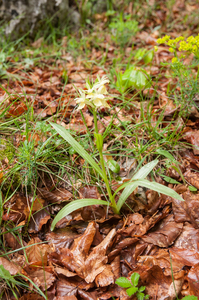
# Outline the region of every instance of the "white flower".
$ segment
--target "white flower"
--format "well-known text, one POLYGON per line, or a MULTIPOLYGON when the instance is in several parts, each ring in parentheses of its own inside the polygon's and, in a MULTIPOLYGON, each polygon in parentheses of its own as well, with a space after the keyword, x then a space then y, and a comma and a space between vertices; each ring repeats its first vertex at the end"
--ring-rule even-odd
POLYGON ((96 90, 95 92, 87 96, 90 100, 97 108, 101 106, 108 107, 110 107, 107 102, 107 100, 103 94, 98 91, 100 90, 96 90))
POLYGON ((83 107, 86 105, 93 107, 91 108, 96 108, 96 109, 101 106, 107 107, 109 108, 110 106, 108 105, 106 97, 104 95, 108 94, 107 90, 106 89, 105 84, 110 82, 109 81, 108 79, 105 75, 100 79, 99 75, 97 78, 99 80, 91 87, 87 81, 86 84, 87 90, 85 91, 79 90, 80 96, 80 97, 75 99, 78 104, 79 102, 79 109, 85 108, 83 107))
POLYGON ((90 103, 88 98, 86 98, 85 92, 84 92, 80 90, 79 89, 80 97, 78 98, 73 99, 78 103, 80 103, 79 107, 77 108, 81 109, 84 108, 84 107, 86 104, 91 106, 93 107, 92 103, 90 103))
POLYGON ((94 90, 100 92, 102 94, 108 94, 108 93, 105 86, 106 83, 109 83, 109 80, 108 79, 105 75, 100 79, 99 75, 97 78, 98 78, 98 82, 94 84, 93 89, 94 90))

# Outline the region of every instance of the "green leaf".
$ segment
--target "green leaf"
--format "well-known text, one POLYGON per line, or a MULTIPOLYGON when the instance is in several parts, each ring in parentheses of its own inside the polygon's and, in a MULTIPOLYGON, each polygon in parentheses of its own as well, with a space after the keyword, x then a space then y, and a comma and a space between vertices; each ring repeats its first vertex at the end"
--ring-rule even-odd
POLYGON ((119 173, 120 169, 120 166, 119 165, 115 160, 111 159, 112 160, 108 160, 107 164, 110 170, 115 173, 119 173))
POLYGON ((132 67, 126 70, 122 76, 122 85, 126 87, 126 89, 129 88, 141 89, 150 87, 150 78, 148 74, 142 69, 136 69, 135 66, 132 67))
POLYGON ((197 191, 197 188, 193 187, 194 186, 190 186, 188 187, 190 191, 195 192, 197 191))
POLYGON ((139 273, 134 272, 131 276, 131 280, 132 284, 136 287, 138 284, 140 276, 139 273))
POLYGON ((165 175, 161 175, 159 176, 163 177, 164 180, 169 183, 175 184, 179 184, 181 183, 172 178, 165 175))
POLYGON ((129 280, 125 277, 122 277, 118 278, 115 282, 116 284, 124 288, 132 287, 132 286, 129 280))
POLYGON ((146 178, 153 169, 158 163, 159 162, 158 159, 156 159, 152 161, 143 166, 132 178, 131 180, 139 179, 143 179, 146 178))
POLYGON ((122 206, 130 195, 136 188, 138 186, 142 186, 166 195, 179 200, 184 201, 184 199, 180 197, 180 195, 173 190, 165 186, 155 182, 151 182, 143 179, 144 180, 137 180, 132 182, 128 182, 122 185, 120 188, 126 186, 119 199, 117 203, 117 207, 119 211, 120 210, 122 206))
POLYGON ((50 123, 57 132, 73 147, 75 151, 89 163, 97 172, 104 180, 104 175, 102 171, 95 161, 93 159, 88 153, 71 135, 68 130, 66 130, 63 126, 50 122, 50 123))
POLYGON ((178 200, 183 201, 185 200, 176 192, 174 190, 167 187, 156 182, 151 182, 147 180, 138 180, 140 186, 142 186, 158 192, 159 193, 164 194, 178 200))
MULTIPOLYGON (((120 196, 120 197, 117 203, 117 207, 120 212, 121 207, 122 207, 126 200, 134 190, 138 187, 139 183, 137 179, 136 181, 132 182, 128 182, 128 183, 122 185, 120 188, 122 188, 122 186, 126 186, 126 187, 120 196)), ((113 195, 114 196, 116 193, 113 195)))
POLYGON ((144 294, 145 293, 138 292, 136 295, 138 300, 144 300, 146 298, 144 294))
POLYGON ((144 63, 146 64, 150 63, 153 59, 154 55, 154 50, 149 50, 146 54, 145 56, 144 54, 144 58, 142 59, 144 59, 144 63))
POLYGON ((68 152, 71 156, 72 155, 76 153, 77 153, 73 147, 70 147, 68 152))
POLYGON ((157 158, 156 160, 154 160, 144 166, 133 176, 129 182, 126 182, 119 187, 114 194, 114 196, 122 189, 126 187, 131 182, 138 179, 144 179, 153 169, 157 164, 158 162, 157 158))
POLYGON ((7 269, 5 269, 3 265, 0 265, 0 278, 4 279, 7 283, 10 282, 14 284, 18 283, 17 282, 7 269))
POLYGON ((157 149, 156 153, 160 154, 160 155, 164 156, 169 159, 176 164, 177 163, 178 165, 178 162, 176 160, 168 151, 160 149, 157 149))
POLYGON ((110 203, 106 201, 102 200, 95 199, 91 199, 87 198, 89 199, 83 199, 75 200, 69 203, 61 209, 54 219, 51 226, 51 231, 53 231, 56 224, 56 223, 69 214, 74 211, 78 209, 86 206, 97 205, 110 205, 110 203))
POLYGON ((146 286, 142 286, 139 288, 139 292, 143 292, 146 288, 146 286))
POLYGON ((138 290, 138 288, 136 287, 130 287, 130 288, 126 290, 126 294, 127 293, 129 297, 136 293, 138 290))
POLYGON ((147 50, 145 48, 141 48, 137 50, 135 55, 134 58, 134 59, 139 61, 139 60, 143 59, 143 58, 145 55, 147 50))
POLYGON ((184 298, 181 299, 184 300, 197 300, 199 299, 195 296, 187 295, 189 296, 185 296, 184 298))
POLYGON ((139 184, 137 181, 138 179, 144 179, 153 169, 156 165, 157 165, 158 161, 157 159, 148 163, 144 166, 134 175, 130 181, 123 184, 117 189, 113 196, 114 197, 121 189, 125 188, 120 197, 117 203, 117 206, 119 211, 126 200, 130 195, 137 187, 139 184), (133 181, 133 180, 137 180, 135 181, 133 181))

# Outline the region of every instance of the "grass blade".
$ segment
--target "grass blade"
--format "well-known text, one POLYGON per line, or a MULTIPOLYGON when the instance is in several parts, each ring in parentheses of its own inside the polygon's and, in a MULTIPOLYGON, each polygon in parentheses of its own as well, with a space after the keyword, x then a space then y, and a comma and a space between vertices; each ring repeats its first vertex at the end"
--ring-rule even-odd
POLYGON ((95 205, 110 205, 110 203, 106 201, 102 200, 95 199, 91 199, 87 198, 89 199, 83 199, 75 200, 71 202, 62 208, 56 216, 53 221, 51 227, 51 231, 53 231, 56 224, 59 221, 64 217, 74 211, 78 209, 86 206, 95 205))
POLYGON ((68 130, 66 130, 63 126, 50 122, 50 123, 57 132, 73 147, 77 153, 87 161, 96 171, 102 178, 103 179, 104 179, 104 175, 101 169, 98 165, 88 153, 71 135, 68 130))

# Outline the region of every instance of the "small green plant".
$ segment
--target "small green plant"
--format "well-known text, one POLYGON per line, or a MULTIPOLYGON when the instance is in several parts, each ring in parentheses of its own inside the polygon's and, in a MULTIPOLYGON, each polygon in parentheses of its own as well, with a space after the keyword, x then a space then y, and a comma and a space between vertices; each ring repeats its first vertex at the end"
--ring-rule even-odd
POLYGON ((112 39, 116 44, 121 46, 122 47, 126 46, 132 42, 131 38, 137 33, 138 29, 138 22, 134 20, 130 20, 131 16, 131 15, 126 16, 124 21, 123 16, 123 14, 121 13, 119 17, 113 19, 109 26, 111 30, 112 34, 112 39))
POLYGON ((117 279, 115 283, 121 287, 124 288, 126 288, 126 292, 129 297, 130 297, 135 294, 136 294, 137 299, 140 300, 149 299, 149 295, 146 295, 143 293, 146 287, 144 286, 138 287, 138 284, 140 276, 138 273, 134 272, 131 276, 131 281, 130 281, 125 277, 121 277, 117 279))
POLYGON ((107 201, 95 199, 82 199, 74 201, 66 205, 57 215, 52 223, 51 229, 52 231, 58 221, 73 211, 86 206, 95 205, 103 205, 110 206, 114 212, 114 213, 119 214, 121 208, 129 196, 138 186, 142 186, 170 196, 179 200, 183 200, 174 190, 155 182, 151 182, 145 179, 157 164, 158 160, 156 159, 148 163, 144 166, 132 177, 130 181, 121 185, 113 195, 109 182, 112 180, 107 175, 105 162, 103 156, 103 136, 98 132, 97 117, 97 108, 104 106, 103 107, 109 108, 107 93, 108 95, 105 85, 109 81, 105 75, 102 79, 98 78, 92 87, 88 81, 86 84, 87 90, 79 90, 80 97, 75 99, 79 105, 79 109, 83 109, 86 104, 91 109, 94 117, 95 132, 94 134, 96 147, 99 153, 100 162, 101 168, 99 165, 88 153, 72 136, 64 127, 54 123, 50 123, 53 127, 74 149, 86 162, 90 164, 100 177, 101 177, 105 184, 108 196, 108 200, 107 201), (124 189, 120 196, 116 204, 115 198, 118 192, 123 189, 124 189))
POLYGON ((150 79, 150 78, 146 71, 141 68, 138 68, 134 66, 133 66, 129 68, 122 74, 123 73, 118 73, 116 85, 121 93, 122 93, 128 89, 136 89, 140 90, 144 88, 148 88, 151 86, 150 79))

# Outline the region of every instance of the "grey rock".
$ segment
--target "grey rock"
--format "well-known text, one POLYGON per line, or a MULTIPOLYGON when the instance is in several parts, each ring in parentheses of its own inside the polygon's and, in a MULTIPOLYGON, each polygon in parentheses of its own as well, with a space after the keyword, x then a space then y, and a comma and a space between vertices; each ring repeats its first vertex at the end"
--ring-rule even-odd
POLYGON ((48 20, 52 19, 52 23, 56 25, 59 24, 63 27, 70 23, 78 27, 79 25, 80 16, 79 13, 69 6, 69 0, 6 0, 0 0, 0 24, 2 24, 3 34, 10 36, 12 40, 29 32, 31 36, 34 36, 41 26, 42 22, 44 23, 48 20))

